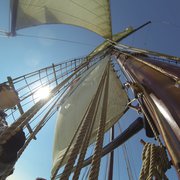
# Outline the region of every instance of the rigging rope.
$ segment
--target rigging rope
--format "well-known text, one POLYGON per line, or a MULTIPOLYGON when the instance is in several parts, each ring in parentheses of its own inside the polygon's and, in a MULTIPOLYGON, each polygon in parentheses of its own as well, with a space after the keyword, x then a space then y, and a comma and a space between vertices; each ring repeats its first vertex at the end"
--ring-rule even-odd
MULTIPOLYGON (((126 144, 125 142, 122 146, 123 154, 124 154, 124 158, 126 163, 127 169, 129 180, 133 180, 134 179, 133 176, 132 170, 130 162, 128 155, 127 146, 126 148, 126 144)), ((120 134, 122 133, 122 129, 118 120, 118 126, 120 134)))
POLYGON ((87 131, 86 136, 82 144, 83 144, 80 155, 79 156, 78 162, 74 173, 73 180, 78 180, 80 173, 81 170, 83 166, 84 156, 85 158, 86 153, 89 143, 93 129, 94 124, 96 119, 97 114, 99 105, 100 103, 102 91, 103 89, 101 88, 98 99, 96 106, 94 115, 90 124, 90 126, 87 131))
POLYGON ((25 126, 27 125, 27 124, 42 107, 55 95, 75 74, 87 65, 87 63, 85 62, 78 68, 68 77, 57 86, 53 89, 52 88, 51 95, 45 100, 41 100, 38 102, 32 107, 27 111, 15 122, 10 126, 1 134, 0 139, 0 144, 3 144, 15 134, 25 126))
POLYGON ((82 147, 82 143, 87 132, 86 130, 89 128, 89 125, 92 119, 93 119, 94 113, 96 111, 95 107, 96 107, 98 101, 98 97, 101 91, 101 89, 104 83, 104 79, 105 73, 104 73, 101 80, 98 88, 94 97, 93 98, 91 106, 88 113, 85 117, 85 119, 80 131, 77 138, 70 155, 69 156, 68 161, 66 165, 64 170, 60 179, 63 180, 67 180, 70 175, 74 164, 80 149, 82 147))
MULTIPOLYGON (((23 146, 18 152, 17 156, 17 160, 18 160, 24 151, 31 141, 40 130, 47 122, 50 118, 50 117, 54 115, 55 112, 53 112, 48 118, 48 116, 52 111, 57 103, 58 103, 59 99, 59 97, 52 105, 46 114, 38 124, 36 128, 34 129, 33 133, 30 134, 30 135, 23 146)), ((3 177, 7 177, 11 172, 12 171, 12 167, 14 166, 14 163, 13 166, 11 165, 9 166, 3 176, 3 177)))
POLYGON ((109 79, 109 68, 110 66, 108 62, 108 68, 107 66, 106 73, 107 73, 105 87, 103 101, 103 105, 101 115, 101 117, 97 134, 96 144, 94 154, 92 160, 90 173, 89 178, 89 180, 97 180, 98 178, 99 170, 100 166, 100 162, 102 151, 104 135, 105 125, 107 113, 108 97, 109 79))
POLYGON ((29 144, 30 142, 40 130, 50 118, 53 114, 54 115, 55 112, 48 117, 48 116, 56 106, 61 96, 59 96, 51 106, 47 112, 38 124, 37 126, 34 130, 32 134, 31 133, 29 138, 28 138, 23 146, 18 153, 18 157, 19 159, 21 155, 29 144))
POLYGON ((153 179, 153 177, 157 178, 159 180, 163 180, 161 179, 168 180, 167 175, 166 177, 165 173, 171 166, 169 161, 164 147, 157 146, 153 145, 155 144, 145 143, 143 150, 142 157, 143 163, 142 168, 141 170, 139 179, 142 180, 149 180, 153 179))
POLYGON ((70 149, 79 131, 83 123, 84 123, 85 117, 88 112, 92 102, 91 102, 89 106, 87 108, 85 114, 80 123, 74 135, 71 140, 71 141, 64 154, 61 160, 58 164, 55 171, 52 175, 51 179, 54 180, 56 175, 57 175, 57 173, 62 164, 70 149))

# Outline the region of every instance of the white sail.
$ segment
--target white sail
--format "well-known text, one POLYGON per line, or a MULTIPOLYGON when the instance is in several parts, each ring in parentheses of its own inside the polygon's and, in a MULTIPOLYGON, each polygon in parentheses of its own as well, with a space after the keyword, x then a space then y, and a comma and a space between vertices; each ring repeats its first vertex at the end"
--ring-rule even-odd
POLYGON ((55 24, 59 23, 75 25, 76 26, 80 26, 90 30, 106 38, 111 38, 112 33, 111 30, 111 21, 109 5, 109 0, 97 0, 99 1, 91 0, 19 0, 18 5, 17 11, 16 28, 17 29, 44 24, 55 24))
MULTIPOLYGON (((65 101, 62 102, 60 108, 56 125, 55 134, 54 147, 53 154, 53 158, 52 175, 56 169, 58 164, 61 160, 75 133, 85 113, 87 108, 95 94, 107 64, 109 60, 109 57, 107 57, 103 60, 95 66, 97 67, 92 67, 83 75, 80 78, 74 87, 71 89, 66 97, 65 101)), ((108 106, 107 111, 106 130, 108 130, 122 115, 126 107, 128 100, 127 96, 122 87, 119 80, 111 67, 110 69, 109 82, 108 106)), ((98 111, 94 126, 90 143, 94 141, 98 126, 102 109, 103 104, 101 99, 101 102, 98 108, 98 111)), ((64 164, 67 159, 65 159, 64 164)))

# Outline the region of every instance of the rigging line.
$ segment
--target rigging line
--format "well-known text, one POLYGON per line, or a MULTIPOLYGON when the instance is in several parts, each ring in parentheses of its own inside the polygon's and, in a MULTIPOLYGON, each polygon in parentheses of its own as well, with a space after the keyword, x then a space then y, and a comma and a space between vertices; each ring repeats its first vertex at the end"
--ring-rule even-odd
POLYGON ((5 35, 7 35, 8 32, 4 30, 0 30, 0 34, 1 33, 5 35))
POLYGON ((39 73, 39 79, 38 79, 40 82, 41 86, 43 86, 42 77, 41 76, 41 72, 39 71, 38 75, 39 73))
MULTIPOLYGON (((43 82, 43 83, 44 84, 40 85, 37 86, 32 89, 32 93, 27 92, 20 96, 21 101, 22 101, 29 97, 30 96, 35 95, 33 94, 37 92, 35 91, 38 91, 42 86, 42 85, 45 86, 51 85, 51 84, 55 82, 55 78, 50 79, 50 80, 49 84, 48 81, 43 82)), ((57 76, 57 80, 61 79, 66 75, 67 75, 75 70, 73 69, 69 71, 68 74, 62 74, 57 76)), ((27 88, 27 86, 24 86, 22 87, 16 91, 20 92, 18 91, 25 89, 23 88, 27 88)), ((29 84, 29 85, 33 85, 32 84, 39 81, 39 79, 38 79, 30 83, 29 84)), ((45 76, 44 76, 43 79, 47 77, 45 76)))
MULTIPOLYGON (((86 173, 84 173, 84 175, 83 175, 82 180, 87 180, 88 179, 88 175, 89 175, 90 167, 86 166, 86 173)), ((94 144, 93 144, 89 146, 90 149, 89 149, 89 151, 92 151, 89 153, 91 155, 93 154, 94 144), (92 146, 92 147, 91 146, 92 146), (91 148, 90 147, 91 147, 91 148)))
MULTIPOLYGON (((110 151, 112 152, 109 154, 109 159, 108 174, 108 178, 109 180, 113 179, 114 164, 114 151, 110 151)), ((114 124, 109 131, 109 137, 110 135, 109 139, 110 137, 109 143, 113 141, 114 140, 115 130, 114 124)))
POLYGON ((87 132, 83 141, 83 146, 81 147, 81 151, 79 157, 78 162, 75 169, 74 173, 73 180, 78 180, 79 175, 81 170, 83 166, 83 162, 86 154, 87 149, 88 149, 89 142, 92 134, 93 129, 96 119, 98 111, 98 107, 100 106, 100 102, 103 89, 101 88, 97 98, 97 101, 95 105, 95 109, 94 114, 88 128, 87 132))
POLYGON ((94 153, 92 160, 90 173, 89 178, 89 180, 98 179, 100 164, 101 160, 101 156, 103 145, 104 135, 106 119, 107 119, 107 111, 108 99, 109 81, 109 66, 110 68, 109 62, 106 68, 105 73, 106 74, 102 74, 105 76, 103 80, 104 86, 103 104, 101 113, 101 117, 99 123, 99 125, 96 137, 96 143, 94 153))
MULTIPOLYGON (((29 85, 27 80, 25 76, 24 79, 24 80, 28 88, 30 93, 33 93, 30 87, 30 85, 29 85)), ((32 98, 34 103, 35 103, 35 99, 33 95, 32 98)))
MULTIPOLYGON (((33 99, 31 100, 30 100, 27 102, 21 105, 24 106, 34 101, 34 105, 35 103, 35 99, 36 101, 39 97, 34 98, 34 93, 35 95, 37 91, 41 89, 41 87, 45 87, 49 84, 46 84, 43 86, 40 85, 33 90, 36 90, 29 93, 28 91, 26 94, 23 95, 29 94, 22 99, 19 101, 21 102, 25 100, 30 97, 33 99)), ((21 95, 20 99, 22 97, 21 95)))
MULTIPOLYGON (((133 176, 132 170, 130 162, 128 155, 126 144, 125 142, 122 146, 122 148, 124 156, 125 161, 127 166, 127 170, 129 178, 129 180, 133 180, 134 179, 133 176)), ((121 128, 119 120, 117 124, 118 124, 118 126, 120 134, 122 133, 122 129, 121 128)))
POLYGON ((106 157, 106 164, 104 176, 104 180, 107 180, 108 174, 109 160, 109 153, 106 157))
POLYGON ((115 42, 108 39, 109 43, 110 41, 112 45, 115 45, 122 50, 129 50, 131 52, 138 52, 147 54, 147 53, 153 56, 160 57, 164 59, 169 59, 175 61, 180 61, 180 58, 179 57, 165 54, 153 51, 141 49, 140 48, 136 48, 134 47, 121 44, 119 44, 115 42))
MULTIPOLYGON (((120 167, 120 151, 121 153, 120 149, 120 145, 117 149, 116 153, 118 153, 117 158, 114 159, 117 159, 117 167, 120 167)), ((122 179, 121 178, 121 171, 120 173, 121 168, 119 168, 117 172, 119 173, 117 173, 118 175, 118 180, 122 179)))
MULTIPOLYGON (((72 146, 74 141, 78 134, 80 129, 81 129, 83 124, 85 120, 85 118, 89 110, 92 103, 92 100, 89 105, 86 109, 86 111, 76 130, 66 150, 61 160, 59 161, 57 166, 51 177, 51 180, 54 180, 55 179, 58 172, 58 171, 62 165, 62 164, 64 161, 72 146)), ((71 151, 70 154, 72 151, 71 149, 71 151)))
MULTIPOLYGON (((135 180, 136 178, 138 180, 137 174, 134 162, 135 162, 133 157, 131 153, 129 153, 130 160, 132 157, 132 162, 131 160, 133 170, 131 171, 134 171, 135 180)), ((132 146, 130 146, 130 149, 132 149, 132 146)), ((130 144, 129 143, 129 145, 130 145, 130 144)))
MULTIPOLYGON (((13 9, 9 8, 9 19, 8 17, 9 21, 8 24, 9 32, 11 32, 12 18, 12 10, 13 9)), ((11 4, 13 1, 10 2, 10 8, 12 5, 11 4)))
POLYGON ((27 111, 18 119, 19 120, 13 123, 1 134, 0 139, 0 143, 2 144, 6 142, 7 140, 11 138, 12 134, 12 133, 20 131, 18 130, 20 129, 16 127, 20 125, 20 128, 23 128, 37 112, 47 103, 50 99, 51 98, 64 86, 75 74, 87 65, 87 63, 85 62, 73 73, 63 81, 51 91, 52 93, 50 97, 49 97, 45 100, 41 100, 39 101, 27 111))
MULTIPOLYGON (((44 81, 42 85, 45 86, 53 84, 55 82, 55 78, 54 77, 50 79, 48 79, 49 81, 48 83, 47 79, 47 75, 44 76, 40 78, 44 81)), ((62 79, 62 76, 64 76, 74 71, 74 69, 71 69, 70 71, 65 74, 66 73, 58 75, 57 76, 58 81, 61 77, 62 79)), ((32 89, 33 93, 39 89, 39 88, 43 86, 39 85, 33 88, 32 89)), ((39 79, 35 79, 35 80, 29 83, 29 86, 34 84, 35 83, 39 81, 39 79)), ((18 92, 25 89, 26 88, 28 87, 26 85, 16 90, 18 91, 18 92)), ((21 96, 20 98, 22 98, 30 92, 27 92, 22 95, 21 96)), ((53 74, 47 74, 50 76, 53 74)))
MULTIPOLYGON (((49 76, 50 74, 49 75, 46 68, 45 74, 46 72, 46 77, 48 85, 52 84, 50 82, 49 76)), ((52 79, 55 81, 55 78, 52 79)))
POLYGON ((90 172, 90 167, 88 167, 88 170, 86 174, 85 179, 83 176, 84 179, 82 180, 87 180, 90 172))
POLYGON ((14 112, 16 112, 11 109, 11 113, 10 114, 12 115, 14 122, 16 119, 14 115, 14 112))
POLYGON ((60 96, 55 97, 55 99, 51 100, 53 101, 49 103, 51 104, 49 104, 37 115, 30 121, 29 122, 30 125, 39 117, 50 107, 54 100, 55 101, 57 97, 58 99, 61 98, 61 94, 60 96))
POLYGON ((170 78, 171 78, 175 81, 177 81, 179 79, 178 76, 177 76, 173 74, 168 72, 162 68, 158 66, 152 64, 148 62, 144 61, 141 59, 128 53, 122 52, 121 51, 122 54, 130 57, 135 59, 139 62, 141 62, 141 63, 146 65, 159 72, 165 75, 170 78))
MULTIPOLYGON (((64 90, 62 90, 64 91, 60 93, 62 94, 58 94, 46 107, 41 111, 43 112, 41 112, 31 120, 29 124, 30 124, 38 118, 41 114, 45 112, 45 109, 46 111, 53 102, 54 100, 55 102, 56 98, 61 99, 64 94, 69 87, 70 86, 66 86, 64 90)), ((58 104, 57 105, 58 107, 58 104)))
MULTIPOLYGON (((42 72, 40 73, 45 72, 45 69, 51 69, 52 67, 52 65, 35 71, 34 72, 28 73, 26 74, 13 79, 13 82, 16 81, 15 83, 22 81, 18 79, 24 78, 24 76, 29 76, 27 78, 31 77, 39 73, 40 70, 42 72)), ((85 57, 81 57, 79 58, 70 60, 61 62, 62 63, 56 64, 55 63, 55 67, 61 66, 60 67, 66 63, 66 62, 77 61, 81 60, 82 58, 82 62, 83 61, 85 57)))
POLYGON ((96 110, 95 108, 97 104, 99 95, 100 92, 104 82, 106 73, 107 70, 105 70, 98 86, 98 88, 94 96, 92 97, 90 106, 89 111, 88 111, 86 116, 84 117, 85 119, 83 124, 78 135, 75 143, 72 150, 70 155, 69 156, 67 163, 62 174, 61 180, 63 180, 67 179, 70 175, 74 164, 80 149, 84 140, 86 133, 87 133, 86 130, 88 127, 92 118, 94 117, 94 114, 96 110))
POLYGON ((0 37, 2 37, 7 38, 8 36, 3 33, 0 32, 0 37))
POLYGON ((61 39, 58 38, 45 36, 31 35, 19 33, 15 35, 23 37, 35 38, 42 39, 51 40, 65 42, 69 43, 76 44, 84 45, 94 47, 95 45, 87 43, 85 43, 77 41, 73 41, 69 40, 61 39))
MULTIPOLYGON (((28 145, 33 138, 40 130, 45 124, 42 123, 46 120, 47 117, 54 108, 57 103, 58 103, 59 99, 60 98, 56 99, 56 100, 52 105, 48 111, 41 120, 37 126, 34 130, 34 131, 30 136, 29 138, 25 143, 23 147, 19 153, 18 154, 18 159, 20 156, 28 145)), ((46 122, 51 118, 49 117, 46 122)), ((52 115, 54 115, 53 113, 52 115)))

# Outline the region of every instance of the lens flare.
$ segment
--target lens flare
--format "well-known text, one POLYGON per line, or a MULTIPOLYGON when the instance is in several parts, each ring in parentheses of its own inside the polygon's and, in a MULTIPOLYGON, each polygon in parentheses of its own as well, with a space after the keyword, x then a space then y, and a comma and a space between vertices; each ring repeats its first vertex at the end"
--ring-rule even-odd
POLYGON ((48 98, 50 94, 50 90, 49 87, 44 87, 40 88, 39 90, 36 90, 38 91, 34 93, 34 99, 37 100, 47 99, 48 98))

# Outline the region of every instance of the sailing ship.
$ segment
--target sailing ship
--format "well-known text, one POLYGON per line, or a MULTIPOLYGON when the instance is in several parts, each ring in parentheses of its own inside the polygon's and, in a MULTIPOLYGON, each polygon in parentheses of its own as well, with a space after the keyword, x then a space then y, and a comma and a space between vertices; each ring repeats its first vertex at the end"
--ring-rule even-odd
MULTIPOLYGON (((151 179, 155 177, 158 179, 167 179, 166 172, 172 165, 179 175, 180 156, 179 125, 180 114, 179 110, 180 104, 180 79, 179 62, 180 58, 157 52, 131 47, 118 42, 151 23, 150 21, 137 28, 130 27, 119 33, 113 35, 112 31, 110 11, 110 2, 106 0, 96 1, 91 1, 79 0, 73 1, 69 0, 63 1, 36 1, 12 0, 10 4, 11 6, 11 31, 6 35, 15 37, 19 29, 43 24, 58 23, 70 24, 88 29, 104 37, 105 41, 89 54, 85 57, 75 59, 52 65, 36 71, 20 76, 16 78, 8 77, 8 81, 4 82, 1 86, 1 98, 0 107, 3 112, 7 114, 6 121, 10 125, 1 132, 0 139, 2 148, 12 140, 14 136, 23 131, 25 134, 26 139, 17 153, 17 159, 23 158, 23 153, 32 140, 36 140, 39 132, 53 116, 58 111, 58 116, 55 128, 55 134, 53 152, 53 162, 51 174, 51 179, 95 179, 102 178, 100 171, 100 166, 103 166, 101 159, 108 156, 107 179, 113 179, 114 162, 114 158, 115 149, 122 146, 126 162, 128 175, 129 179, 133 179, 131 167, 128 161, 127 150, 124 143, 141 130, 144 129, 147 137, 155 138, 156 145, 140 140, 144 146, 143 155, 143 164, 139 179, 151 179), (129 111, 136 111, 139 115, 123 132, 120 124, 121 120, 129 111), (46 92, 45 97, 40 97, 46 92), (118 128, 120 132, 114 132, 118 128)), ((4 179, 11 174, 15 161, 1 173, 1 179, 4 179)))

